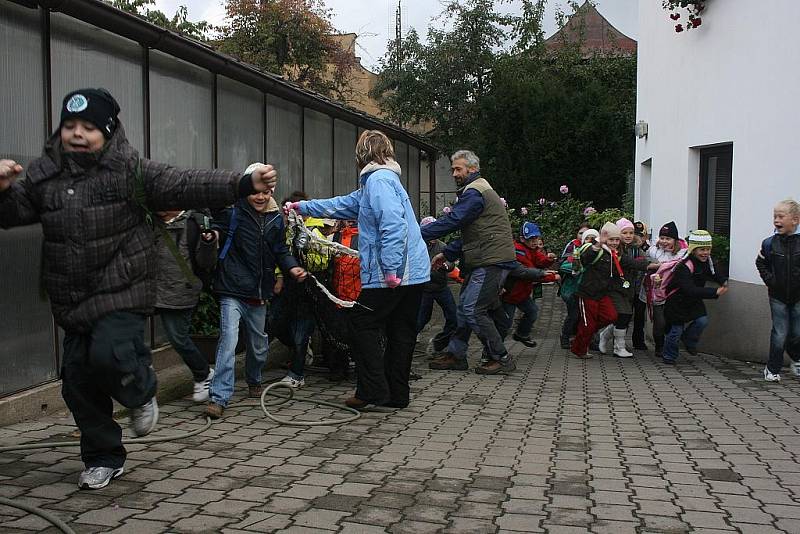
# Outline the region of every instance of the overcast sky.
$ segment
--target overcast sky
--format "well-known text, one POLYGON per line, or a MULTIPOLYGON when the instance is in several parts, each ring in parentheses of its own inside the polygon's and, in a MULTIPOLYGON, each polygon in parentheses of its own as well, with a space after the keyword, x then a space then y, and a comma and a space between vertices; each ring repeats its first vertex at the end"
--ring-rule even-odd
MULTIPOLYGON (((333 11, 332 22, 338 31, 349 33, 353 32, 359 35, 358 43, 360 48, 357 52, 362 58, 363 65, 374 70, 379 60, 385 52, 390 28, 394 28, 394 16, 397 0, 325 0, 325 4, 333 11)), ((224 2, 220 0, 156 0, 157 7, 171 17, 179 5, 187 5, 190 20, 205 20, 216 25, 221 25, 225 20, 224 2)), ((424 39, 430 24, 441 26, 443 22, 439 20, 431 20, 443 10, 439 0, 403 0, 403 21, 404 33, 413 26, 424 39)), ((637 39, 637 22, 638 0, 597 0, 596 4, 599 11, 619 30, 630 37, 637 39)), ((546 33, 549 35, 556 30, 555 13, 558 6, 565 6, 565 0, 548 0, 545 22, 546 33)), ((497 8, 503 11, 519 11, 519 6, 512 3, 500 3, 497 8)))

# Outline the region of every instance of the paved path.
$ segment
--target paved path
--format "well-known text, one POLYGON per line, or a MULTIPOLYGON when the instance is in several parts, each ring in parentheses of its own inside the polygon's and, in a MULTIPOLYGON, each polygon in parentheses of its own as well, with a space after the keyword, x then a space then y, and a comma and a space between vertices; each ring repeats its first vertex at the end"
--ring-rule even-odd
MULTIPOLYGON (((425 372, 413 385, 414 399, 408 409, 392 414, 368 413, 352 425, 303 429, 276 426, 265 419, 259 408, 235 402, 224 418, 202 435, 177 442, 131 447, 125 475, 100 492, 77 491, 75 484, 80 465, 75 449, 45 450, 0 456, 0 494, 52 510, 81 532, 223 532, 227 533, 336 531, 353 533, 502 532, 600 533, 685 532, 800 533, 800 469, 794 451, 800 450, 798 398, 800 381, 791 378, 778 385, 762 382, 759 367, 712 356, 684 357, 677 367, 667 367, 643 353, 627 361, 604 356, 580 362, 558 347, 557 331, 562 307, 548 291, 537 328, 538 348, 510 345, 518 360, 518 372, 509 377, 480 377, 471 372, 425 372)), ((0 443, 63 437, 74 431, 68 417, 0 428, 0 443)), ((165 405, 160 434, 196 427, 201 407, 182 400, 165 405)), ((0 532, 36 532, 48 526, 40 519, 0 505, 0 532)), ((350 389, 313 376, 301 394, 326 399, 343 399, 350 389)), ((329 411, 295 404, 281 413, 304 417, 331 415, 329 411)))

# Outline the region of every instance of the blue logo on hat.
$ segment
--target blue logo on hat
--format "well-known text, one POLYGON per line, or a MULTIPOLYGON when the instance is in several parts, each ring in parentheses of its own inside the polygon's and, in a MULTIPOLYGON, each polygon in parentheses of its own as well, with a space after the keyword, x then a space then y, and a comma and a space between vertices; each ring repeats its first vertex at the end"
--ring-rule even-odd
POLYGON ((66 110, 73 113, 77 113, 85 110, 88 106, 88 102, 87 98, 80 94, 74 94, 68 101, 66 105, 66 110))

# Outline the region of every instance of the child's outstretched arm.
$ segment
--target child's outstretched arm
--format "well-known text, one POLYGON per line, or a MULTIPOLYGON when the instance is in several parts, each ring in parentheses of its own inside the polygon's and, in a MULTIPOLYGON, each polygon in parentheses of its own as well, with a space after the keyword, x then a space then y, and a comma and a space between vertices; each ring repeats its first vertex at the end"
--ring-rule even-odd
POLYGON ((39 221, 39 214, 33 201, 31 193, 27 185, 27 181, 20 183, 16 181, 23 170, 22 166, 12 160, 0 160, 0 228, 10 228, 16 226, 21 226, 35 223, 39 221))

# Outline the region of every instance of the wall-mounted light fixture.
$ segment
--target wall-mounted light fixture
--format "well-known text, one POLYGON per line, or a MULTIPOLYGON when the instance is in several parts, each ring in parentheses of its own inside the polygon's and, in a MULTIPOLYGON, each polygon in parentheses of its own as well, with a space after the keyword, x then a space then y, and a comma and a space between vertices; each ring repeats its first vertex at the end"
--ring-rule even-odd
POLYGON ((636 123, 635 128, 635 133, 638 138, 646 138, 648 135, 648 123, 643 120, 641 120, 636 123))

